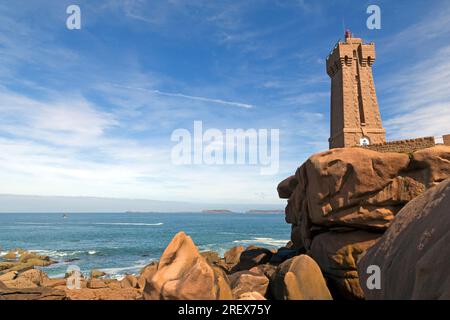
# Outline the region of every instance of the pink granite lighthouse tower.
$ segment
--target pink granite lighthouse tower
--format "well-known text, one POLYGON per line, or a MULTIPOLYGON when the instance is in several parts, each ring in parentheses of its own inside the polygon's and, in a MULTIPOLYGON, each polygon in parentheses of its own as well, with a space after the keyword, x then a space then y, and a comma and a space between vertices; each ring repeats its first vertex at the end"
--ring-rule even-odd
POLYGON ((331 79, 331 126, 329 142, 330 148, 346 147, 384 143, 386 134, 382 124, 375 88, 372 70, 372 66, 376 57, 374 43, 365 44, 361 38, 355 38, 347 29, 344 42, 339 41, 326 61, 327 72, 331 79))

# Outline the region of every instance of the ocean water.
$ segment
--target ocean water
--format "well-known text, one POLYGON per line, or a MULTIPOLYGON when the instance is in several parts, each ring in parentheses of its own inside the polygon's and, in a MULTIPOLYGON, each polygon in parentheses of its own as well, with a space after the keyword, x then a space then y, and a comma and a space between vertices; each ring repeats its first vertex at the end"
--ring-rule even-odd
POLYGON ((169 213, 87 213, 70 214, 64 219, 61 214, 50 213, 46 214, 40 213, 0 214, 0 256, 5 254, 10 249, 21 248, 49 256, 59 263, 43 268, 51 277, 62 277, 70 265, 77 265, 86 276, 92 268, 99 269, 107 273, 109 277, 120 278, 127 274, 136 274, 151 261, 158 260, 164 249, 176 233, 183 231, 190 235, 201 251, 213 250, 222 255, 229 248, 239 245, 259 245, 269 248, 281 247, 288 242, 290 235, 290 226, 285 223, 283 214, 237 214, 169 213))

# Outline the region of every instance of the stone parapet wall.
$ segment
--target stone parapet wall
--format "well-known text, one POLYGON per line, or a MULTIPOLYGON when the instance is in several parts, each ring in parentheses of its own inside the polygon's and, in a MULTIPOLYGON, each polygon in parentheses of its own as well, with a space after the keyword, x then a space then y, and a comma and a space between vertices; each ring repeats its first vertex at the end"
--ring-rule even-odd
POLYGON ((422 138, 411 139, 392 141, 388 142, 379 144, 373 144, 368 146, 362 147, 372 150, 380 152, 391 152, 410 153, 419 150, 427 148, 434 147, 435 145, 435 137, 424 137, 422 138))
POLYGON ((446 134, 448 135, 444 135, 443 138, 443 144, 449 146, 450 146, 450 134, 446 134))

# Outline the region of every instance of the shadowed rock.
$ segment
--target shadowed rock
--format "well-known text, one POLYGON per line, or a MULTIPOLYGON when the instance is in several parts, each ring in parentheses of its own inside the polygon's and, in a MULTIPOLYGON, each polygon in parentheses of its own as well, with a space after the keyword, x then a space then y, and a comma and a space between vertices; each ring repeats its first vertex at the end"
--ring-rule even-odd
POLYGON ((331 289, 335 298, 353 299, 364 299, 364 294, 359 284, 357 265, 358 258, 370 247, 371 247, 381 235, 364 231, 355 231, 351 232, 329 232, 321 234, 314 238, 311 250, 311 255, 320 267, 323 273, 328 280, 330 289, 331 289))
MULTIPOLYGON (((380 240, 365 253, 358 263, 358 268, 361 286, 365 293, 367 299, 419 299, 424 300, 433 299, 450 299, 450 251, 449 247, 450 241, 450 178, 443 182, 407 204, 398 214, 390 227, 380 240), (369 266, 378 266, 381 272, 380 277, 381 288, 368 288, 367 282, 369 275, 367 271, 369 266)), ((434 170, 430 173, 433 177, 440 176, 439 170, 434 170)), ((372 279, 369 284, 377 284, 372 279)))
POLYGON ((331 300, 332 298, 320 269, 316 262, 313 259, 306 255, 301 255, 283 262, 278 268, 273 279, 272 292, 275 298, 279 300, 331 300))
POLYGON ((239 263, 232 268, 231 272, 235 272, 243 270, 248 270, 258 265, 268 263, 273 256, 273 252, 268 249, 255 246, 250 246, 240 254, 239 263))

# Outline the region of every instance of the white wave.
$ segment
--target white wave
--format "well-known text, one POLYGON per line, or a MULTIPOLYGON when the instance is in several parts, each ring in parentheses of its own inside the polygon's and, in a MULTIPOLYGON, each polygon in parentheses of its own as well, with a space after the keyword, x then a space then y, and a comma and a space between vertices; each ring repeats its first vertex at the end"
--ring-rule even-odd
POLYGON ((114 278, 120 276, 124 278, 125 274, 129 274, 129 272, 134 273, 138 272, 141 269, 148 265, 146 264, 140 264, 136 265, 127 267, 107 268, 103 268, 98 270, 105 272, 109 278, 114 278))
POLYGON ((47 256, 52 257, 61 257, 72 256, 84 253, 85 251, 76 250, 74 251, 62 251, 54 250, 36 249, 32 249, 27 251, 47 256))
POLYGON ((282 246, 286 245, 289 241, 289 240, 282 239, 278 239, 259 237, 254 237, 256 238, 245 240, 237 240, 233 241, 234 243, 249 244, 263 244, 273 246, 282 246))
POLYGON ((88 251, 89 256, 90 255, 93 255, 97 253, 95 250, 90 250, 92 251, 88 251))
POLYGON ((121 225, 138 226, 159 226, 165 224, 161 222, 158 223, 93 223, 96 225, 121 225))
POLYGON ((55 223, 48 223, 32 222, 17 222, 17 224, 24 225, 52 225, 55 223))
POLYGON ((200 252, 212 251, 217 252, 219 256, 223 256, 224 254, 229 248, 227 248, 220 246, 216 244, 208 244, 206 245, 202 245, 198 246, 200 252))

